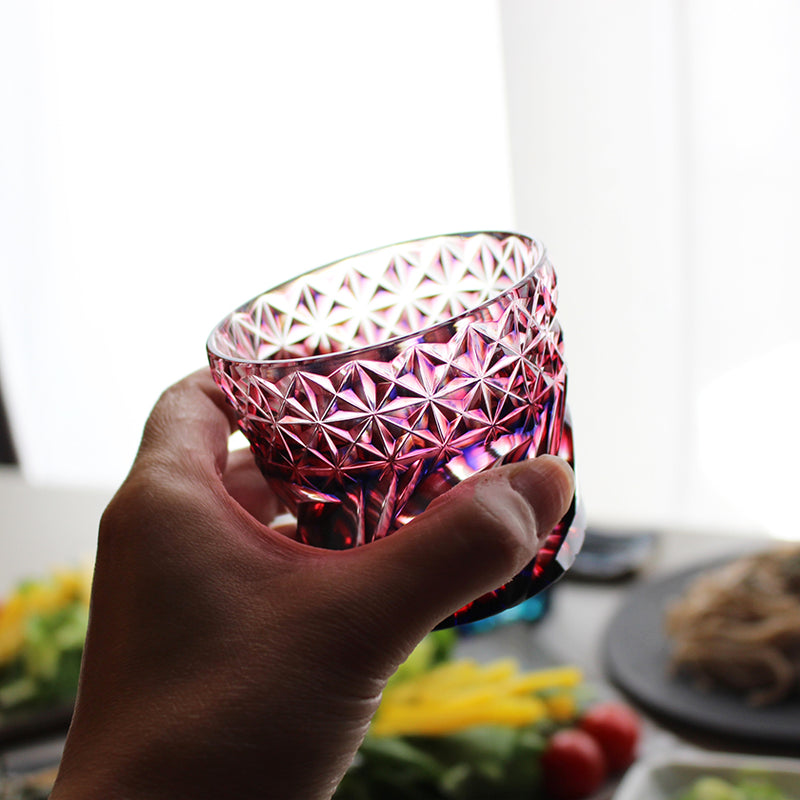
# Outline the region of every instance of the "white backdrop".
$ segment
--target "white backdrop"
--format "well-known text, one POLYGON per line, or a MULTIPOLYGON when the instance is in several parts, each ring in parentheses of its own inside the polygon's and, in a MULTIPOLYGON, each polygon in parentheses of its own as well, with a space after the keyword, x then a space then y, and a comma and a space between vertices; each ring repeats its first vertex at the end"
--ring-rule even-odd
POLYGON ((800 338, 798 250, 800 207, 800 6, 789 0, 615 0, 607 4, 586 0, 506 0, 501 4, 518 224, 536 230, 550 246, 561 281, 562 307, 571 371, 571 396, 576 418, 578 454, 590 518, 636 524, 651 522, 742 531, 760 528, 780 536, 800 538, 794 507, 798 474, 795 453, 800 447, 800 338))
POLYGON ((93 0, 7 0, 0 8, 0 74, 14 78, 1 83, 0 342, 9 410, 25 472, 32 481, 112 485, 122 478, 134 454, 143 421, 162 388, 205 363, 205 338, 214 324, 232 308, 290 275, 348 254, 406 238, 465 229, 513 226, 499 19, 495 5, 477 0, 413 1, 390 5, 361 0, 342 2, 195 2, 164 0, 123 4, 93 0))
POLYGON ((353 251, 413 236, 479 227, 516 228, 546 241, 559 274, 580 471, 590 522, 706 526, 800 536, 791 508, 800 425, 792 414, 800 402, 797 244, 800 203, 800 50, 800 7, 790 0, 563 0, 416 0, 396 5, 356 1, 193 3, 171 0, 133 4, 7 0, 0 8, 0 181, 0 356, 10 411, 26 476, 32 481, 114 486, 128 467, 147 411, 164 385, 203 363, 205 334, 224 312, 282 277, 353 251))

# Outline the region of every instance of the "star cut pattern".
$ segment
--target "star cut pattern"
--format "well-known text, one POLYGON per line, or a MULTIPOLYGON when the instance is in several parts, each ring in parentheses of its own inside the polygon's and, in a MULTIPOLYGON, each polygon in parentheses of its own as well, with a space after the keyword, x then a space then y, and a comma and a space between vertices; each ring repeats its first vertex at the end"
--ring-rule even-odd
MULTIPOLYGON (((519 235, 485 233, 429 239, 379 250, 328 265, 259 296, 229 316, 210 336, 208 351, 215 378, 236 410, 259 466, 282 501, 297 515, 299 539, 322 547, 350 548, 387 535, 422 511, 434 497, 472 473, 549 452, 571 455, 571 432, 565 437, 566 372, 561 329, 556 319, 556 279, 551 265, 537 243, 519 235)), ((554 533, 550 546, 528 572, 542 571, 570 527, 567 520, 554 533)))

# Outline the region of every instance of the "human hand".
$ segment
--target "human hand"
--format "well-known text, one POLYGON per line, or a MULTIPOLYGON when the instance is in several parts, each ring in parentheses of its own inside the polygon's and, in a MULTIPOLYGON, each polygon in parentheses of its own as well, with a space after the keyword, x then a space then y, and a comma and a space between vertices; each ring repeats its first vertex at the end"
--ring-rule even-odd
POLYGON ((308 547, 266 525, 279 509, 248 453, 228 454, 227 444, 234 416, 206 370, 193 374, 165 392, 147 422, 139 452, 130 473, 106 511, 100 524, 90 620, 78 699, 52 800, 107 798, 277 798, 281 800, 319 800, 330 798, 364 737, 386 681, 426 633, 458 608, 505 582, 527 564, 568 507, 574 491, 571 470, 562 460, 547 456, 474 476, 435 500, 426 512, 390 537, 356 549, 335 552, 308 547))

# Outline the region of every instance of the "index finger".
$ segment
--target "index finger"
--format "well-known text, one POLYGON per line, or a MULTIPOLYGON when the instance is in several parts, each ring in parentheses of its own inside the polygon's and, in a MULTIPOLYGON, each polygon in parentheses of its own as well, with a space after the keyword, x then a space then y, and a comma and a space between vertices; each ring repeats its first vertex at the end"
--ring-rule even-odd
POLYGON ((146 423, 136 461, 155 461, 171 469, 182 471, 189 465, 203 469, 218 477, 224 472, 228 456, 228 440, 232 431, 237 428, 235 413, 214 381, 208 367, 194 372, 166 390, 155 405, 146 423))

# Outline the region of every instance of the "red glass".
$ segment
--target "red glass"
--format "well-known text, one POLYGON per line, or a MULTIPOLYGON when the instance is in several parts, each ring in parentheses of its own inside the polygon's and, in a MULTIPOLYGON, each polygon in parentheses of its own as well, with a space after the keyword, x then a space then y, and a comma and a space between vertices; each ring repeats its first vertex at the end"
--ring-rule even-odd
MULTIPOLYGON (((425 509, 432 499, 473 473, 549 452, 573 462, 572 433, 566 402, 566 371, 561 328, 556 318, 556 277, 543 246, 531 238, 511 233, 481 232, 441 236, 390 246, 338 261, 307 273, 258 296, 227 316, 209 336, 207 351, 215 379, 235 409, 259 467, 278 496, 297 518, 297 538, 311 545, 338 549, 362 545, 390 534, 425 509)), ((572 562, 583 540, 583 521, 575 502, 532 563, 514 580, 456 613, 442 625, 473 621, 512 606, 552 583, 572 562)))

